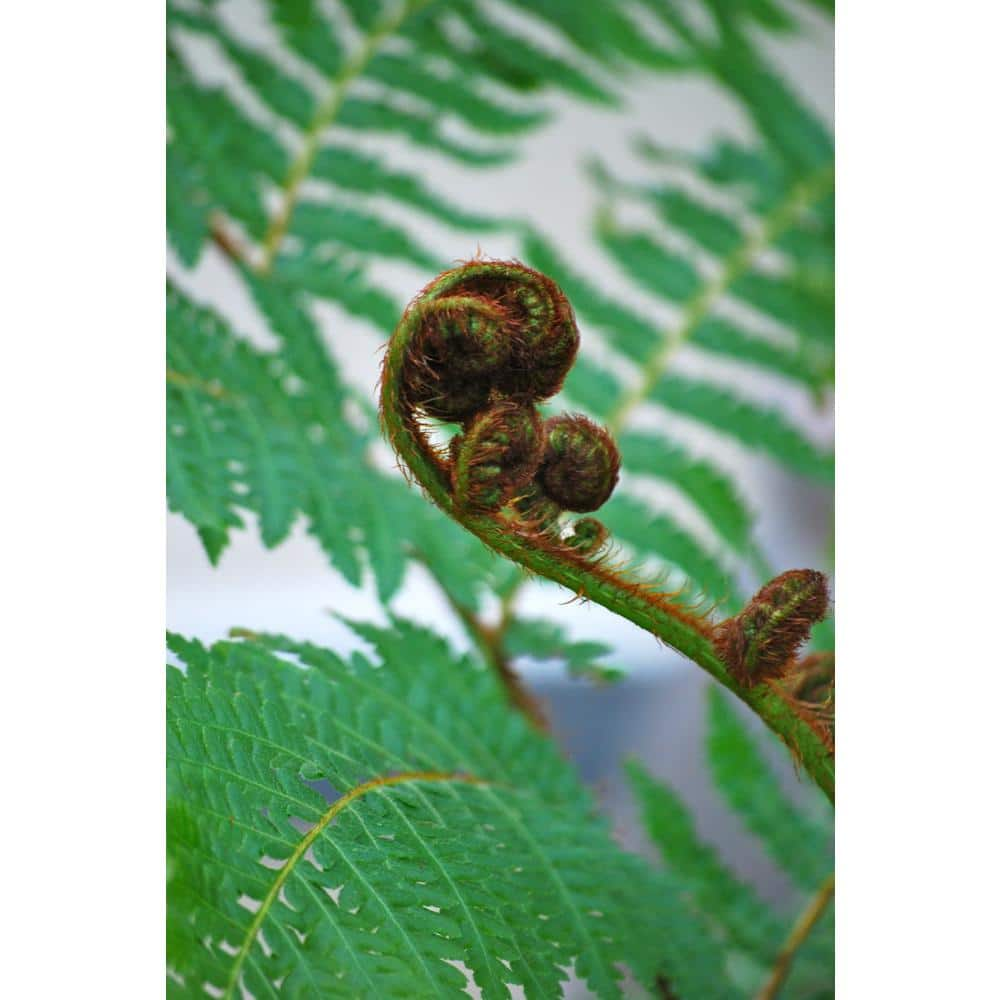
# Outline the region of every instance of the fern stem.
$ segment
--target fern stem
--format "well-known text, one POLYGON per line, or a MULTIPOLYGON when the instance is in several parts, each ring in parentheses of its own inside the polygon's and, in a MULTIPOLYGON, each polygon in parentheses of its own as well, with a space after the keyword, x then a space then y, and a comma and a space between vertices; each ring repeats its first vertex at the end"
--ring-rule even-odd
POLYGON ((358 786, 340 796, 326 811, 319 820, 304 836, 290 856, 278 871, 275 879, 254 915, 234 960, 223 996, 226 1000, 236 995, 241 970, 271 908, 292 871, 314 842, 342 810, 367 793, 384 788, 410 782, 462 782, 468 784, 487 784, 482 780, 465 774, 428 771, 415 771, 375 778, 358 786))
POLYGON ((725 258, 719 274, 702 286, 684 307, 676 333, 668 334, 663 345, 643 366, 639 383, 624 398, 610 416, 607 425, 612 434, 620 432, 634 409, 646 400, 666 371, 675 354, 692 335, 717 302, 739 278, 749 271, 759 254, 770 247, 809 207, 832 189, 834 175, 832 166, 818 171, 793 187, 786 197, 763 219, 761 225, 725 258))
POLYGON ((797 920, 777 956, 768 980, 757 994, 755 1000, 774 1000, 787 976, 796 953, 803 944, 822 915, 834 895, 834 875, 830 874, 797 920))
POLYGON ((301 185, 311 172, 323 134, 333 123, 342 106, 349 87, 363 73, 383 42, 399 28, 410 15, 430 0, 404 0, 392 13, 378 24, 363 40, 361 45, 331 82, 329 92, 319 107, 305 135, 305 142, 294 162, 283 187, 281 204, 270 222, 263 244, 263 258, 260 269, 263 274, 269 271, 286 232, 297 202, 301 185))
POLYGON ((563 585, 579 597, 591 600, 628 619, 698 664, 748 705, 784 740, 832 802, 834 795, 833 764, 826 747, 810 727, 767 684, 746 688, 738 684, 717 654, 712 639, 714 626, 641 583, 628 579, 603 564, 582 557, 560 545, 546 544, 540 537, 521 534, 501 515, 478 514, 454 502, 445 470, 404 402, 403 377, 404 362, 420 320, 420 310, 411 309, 404 317, 390 341, 384 361, 381 406, 384 429, 393 448, 436 505, 493 550, 533 572, 563 585))
POLYGON ((492 667, 506 690, 510 703, 524 714, 537 729, 544 732, 549 732, 549 721, 540 703, 530 692, 512 665, 503 647, 504 632, 512 620, 510 608, 504 607, 498 624, 493 627, 487 625, 469 608, 460 602, 435 572, 429 561, 421 558, 423 564, 437 584, 450 607, 485 660, 492 667))

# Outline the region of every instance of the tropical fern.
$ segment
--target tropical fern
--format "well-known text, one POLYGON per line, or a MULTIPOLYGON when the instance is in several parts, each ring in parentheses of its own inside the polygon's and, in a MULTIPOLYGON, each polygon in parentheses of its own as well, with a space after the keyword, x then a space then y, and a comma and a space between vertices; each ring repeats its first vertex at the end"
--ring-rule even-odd
POLYGON ((789 803, 772 769, 765 764, 758 744, 723 693, 714 688, 709 691, 707 753, 719 790, 744 824, 798 888, 792 911, 820 902, 819 910, 802 941, 797 941, 789 969, 782 963, 780 980, 774 974, 775 965, 784 955, 794 916, 786 909, 777 910, 725 864, 715 847, 701 840, 690 812, 676 792, 656 781, 637 760, 626 766, 647 832, 676 881, 676 893, 725 955, 719 970, 729 980, 732 997, 776 996, 788 974, 787 996, 802 1000, 832 997, 833 923, 829 875, 831 868, 831 815, 818 798, 809 814, 789 803))
POLYGON ((621 962, 649 985, 660 970, 670 900, 654 873, 614 846, 588 795, 551 744, 508 708, 496 677, 468 658, 457 659, 436 635, 395 619, 388 629, 352 625, 379 658, 357 653, 347 662, 329 651, 280 636, 250 635, 209 648, 174 635, 169 642, 176 661, 168 674, 169 954, 172 988, 177 992, 264 996, 464 996, 467 969, 484 997, 507 997, 507 983, 522 985, 528 997, 556 997, 570 968, 599 996, 620 996, 621 962))
MULTIPOLYGON (((404 305, 379 282, 382 261, 410 269, 416 288, 449 263, 411 231, 410 212, 468 240, 500 232, 520 235, 526 260, 560 281, 582 320, 585 348, 602 337, 619 362, 607 369, 581 357, 565 389, 571 401, 612 424, 622 446, 627 488, 601 514, 619 542, 680 572, 689 589, 735 607, 740 561, 763 573, 751 507, 723 468, 670 434, 641 428, 631 417, 642 401, 694 421, 824 483, 833 476, 830 455, 789 420, 716 379, 683 377, 672 369, 680 350, 764 370, 821 398, 832 372, 830 145, 825 130, 765 66, 759 33, 797 30, 791 7, 768 0, 581 4, 573 0, 267 0, 250 31, 223 1, 168 0, 167 225, 173 260, 167 294, 168 498, 216 562, 250 513, 266 546, 280 545, 300 517, 340 575, 356 586, 370 573, 384 605, 397 594, 409 561, 427 567, 478 648, 459 659, 435 635, 395 618, 388 629, 351 626, 378 654, 348 658, 283 637, 246 634, 208 648, 174 635, 169 680, 169 991, 180 996, 461 996, 470 978, 485 996, 558 996, 570 970, 600 996, 619 996, 624 966, 646 987, 692 1000, 737 996, 771 958, 781 922, 702 845, 669 793, 643 785, 679 860, 660 873, 619 850, 568 766, 510 705, 532 711, 509 666, 520 657, 561 659, 572 673, 610 679, 606 644, 570 641, 561 626, 517 613, 518 571, 429 505, 386 462, 370 397, 355 390, 339 370, 315 307, 327 302, 387 338, 404 305), (679 310, 668 327, 631 302, 618 302, 514 211, 465 204, 422 179, 411 152, 462 171, 498 168, 516 158, 519 140, 550 120, 553 93, 610 107, 622 104, 622 81, 638 70, 711 74, 748 112, 756 137, 691 155, 645 139, 637 148, 654 181, 626 181, 598 163, 591 172, 602 202, 595 231, 603 251, 635 285, 679 310), (189 277, 211 244, 224 256, 268 331, 266 345, 191 294, 189 277), (642 476, 673 485, 702 513, 713 542, 629 488, 642 476), (640 230, 620 220, 626 200, 655 219, 640 230), (500 622, 486 627, 480 613, 499 597, 500 622)), ((712 759, 722 791, 806 890, 824 867, 810 849, 823 823, 798 816, 775 793, 759 755, 720 702, 713 709, 712 759)), ((810 989, 824 982, 829 940, 822 922, 791 970, 810 989)))
MULTIPOLYGON (((706 4, 726 33, 713 45, 696 35, 672 3, 638 0, 581 12, 577 3, 441 4, 419 0, 344 3, 337 12, 312 1, 268 4, 268 44, 247 40, 223 4, 172 1, 168 8, 168 233, 180 261, 191 267, 211 238, 231 256, 273 333, 304 353, 296 377, 310 384, 318 376, 337 389, 326 402, 326 433, 336 436, 337 401, 347 398, 312 315, 310 299, 329 300, 388 334, 399 314, 399 303, 368 276, 371 263, 393 258, 427 275, 444 265, 387 210, 399 205, 478 236, 515 223, 457 203, 390 161, 399 154, 359 151, 354 136, 395 135, 469 169, 496 166, 516 156, 516 138, 544 124, 549 114, 538 95, 559 91, 597 103, 618 103, 618 76, 631 66, 715 74, 756 116, 764 144, 748 150, 726 141, 705 158, 686 158, 684 170, 730 195, 726 212, 706 207, 677 186, 633 190, 602 175, 605 191, 646 200, 694 246, 718 255, 696 269, 645 232, 620 231, 605 210, 599 236, 616 261, 657 293, 684 299, 681 329, 667 334, 633 309, 611 301, 573 273, 537 233, 525 238, 525 258, 561 281, 581 316, 642 370, 644 382, 635 390, 581 358, 567 388, 571 400, 622 425, 641 395, 779 458, 794 470, 825 479, 830 459, 776 412, 762 409, 717 384, 665 373, 666 361, 683 344, 768 368, 818 389, 830 368, 823 298, 808 292, 829 277, 829 234, 813 212, 828 184, 828 144, 821 127, 763 67, 748 29, 793 30, 796 22, 769 4, 706 4), (713 313, 724 293, 740 293, 756 307, 795 327, 782 338, 762 336, 713 313), (809 273, 782 282, 756 271, 758 253, 772 245, 811 263, 809 273), (225 85, 205 82, 189 55, 195 42, 208 45, 225 68, 225 85), (520 28, 510 13, 529 14, 561 39, 555 47, 520 28), (803 328, 817 333, 806 347, 791 343, 803 328), (659 36, 641 27, 651 16, 661 24, 659 36), (789 140, 786 118, 800 123, 789 140), (762 93, 769 107, 756 110, 762 93)), ((749 508, 725 472, 661 435, 630 430, 622 439, 626 471, 670 482, 691 499, 731 554, 756 559, 749 508)), ((735 605, 738 597, 727 556, 661 510, 654 515, 633 496, 622 496, 608 510, 609 524, 620 540, 681 570, 693 589, 735 605), (652 530, 637 532, 640 511, 652 530)), ((176 476, 170 476, 172 505, 193 520, 211 558, 217 559, 237 518, 235 506, 198 506, 176 476)), ((267 545, 285 536, 288 515, 300 510, 288 476, 271 480, 279 510, 260 530, 267 545)), ((335 566, 353 583, 361 577, 357 546, 334 535, 330 519, 317 533, 335 566)), ((401 576, 400 565, 372 530, 362 546, 384 565, 377 573, 381 597, 391 597, 401 576)), ((355 469, 372 462, 370 452, 354 445, 375 433, 367 414, 339 454, 355 469)), ((188 492, 196 480, 225 478, 188 456, 188 492)), ((211 421, 202 428, 203 458, 212 453, 211 421)), ((647 158, 663 154, 646 143, 647 158)))
POLYGON ((692 377, 673 370, 688 354, 703 370, 719 361, 763 372, 822 399, 833 374, 833 150, 825 127, 768 68, 748 28, 744 7, 711 0, 712 30, 698 29, 671 4, 650 4, 673 33, 689 64, 710 72, 752 119, 758 134, 752 143, 721 139, 704 155, 673 150, 645 137, 636 146, 651 181, 625 182, 597 163, 591 170, 603 199, 595 224, 596 239, 617 268, 645 293, 660 299, 676 318, 664 324, 630 303, 617 301, 582 274, 541 234, 529 229, 523 237, 524 260, 554 277, 568 294, 585 326, 584 345, 599 333, 612 353, 636 371, 631 381, 617 374, 622 368, 580 358, 567 380, 565 395, 619 434, 625 473, 671 485, 693 504, 716 541, 711 545, 625 489, 601 512, 615 536, 637 551, 679 568, 693 588, 724 606, 739 606, 738 576, 732 572, 743 561, 767 576, 754 540, 751 508, 726 471, 707 455, 692 454, 677 433, 687 421, 778 462, 788 470, 827 485, 833 481, 833 456, 780 411, 743 395, 721 367, 718 375, 692 377), (638 226, 618 220, 623 201, 641 206, 655 225, 638 226), (660 410, 662 427, 643 431, 633 420, 641 403, 660 410))

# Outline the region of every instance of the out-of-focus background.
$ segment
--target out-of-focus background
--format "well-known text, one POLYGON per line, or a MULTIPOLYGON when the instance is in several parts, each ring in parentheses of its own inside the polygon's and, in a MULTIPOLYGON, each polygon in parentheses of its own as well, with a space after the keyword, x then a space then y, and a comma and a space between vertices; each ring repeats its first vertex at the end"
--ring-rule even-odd
MULTIPOLYGON (((517 606, 561 622, 573 637, 604 640, 614 648, 607 662, 627 672, 624 681, 606 688, 565 678, 563 669, 547 663, 525 663, 527 681, 549 706, 556 736, 598 791, 627 845, 644 847, 619 764, 628 753, 640 756, 654 774, 666 778, 688 800, 702 834, 768 898, 780 902, 789 890, 781 874, 741 830, 714 793, 703 762, 704 677, 694 667, 627 622, 594 605, 565 604, 567 595, 554 586, 534 583, 521 591, 517 606)), ((590 235, 600 195, 584 168, 595 157, 622 177, 637 176, 633 137, 642 132, 676 148, 699 151, 720 135, 748 138, 752 126, 734 101, 704 77, 634 72, 624 90, 625 110, 602 109, 553 94, 545 102, 554 112, 551 123, 520 141, 521 158, 502 169, 467 170, 398 141, 395 159, 462 204, 497 214, 528 219, 579 268, 598 280, 602 289, 655 317, 670 318, 662 302, 637 290, 596 247, 590 235)), ((168 627, 207 640, 221 639, 234 624, 281 632, 346 650, 358 643, 330 614, 331 609, 353 618, 385 620, 372 581, 353 589, 337 573, 301 522, 286 542, 266 550, 249 514, 216 567, 211 566, 192 525, 174 513, 168 519, 168 627)), ((767 562, 777 570, 802 566, 830 569, 832 514, 830 492, 780 470, 771 460, 725 444, 697 426, 683 427, 684 438, 728 470, 752 502, 758 521, 757 537, 767 562)), ((833 32, 829 18, 800 11, 802 31, 762 41, 774 64, 824 120, 833 122, 833 32)), ((199 300, 218 307, 240 331, 268 343, 269 333, 227 260, 213 246, 191 272, 170 253, 169 269, 180 286, 199 300)), ((374 396, 382 337, 372 326, 330 305, 317 308, 326 341, 349 381, 374 396)), ((740 389, 789 415, 820 443, 832 438, 832 407, 819 407, 806 390, 746 369, 740 389)), ((463 649, 469 643, 432 580, 412 565, 392 609, 436 628, 463 649)), ((459 237, 414 211, 405 221, 422 243, 447 259, 464 259, 479 251, 498 258, 518 254, 517 240, 503 234, 459 237)), ((433 276, 410 264, 377 262, 372 269, 380 284, 405 302, 433 276)), ((264 11, 253 0, 222 3, 227 18, 251 42, 267 39, 264 11)), ((187 48, 205 79, 226 82, 226 67, 210 45, 194 38, 187 48)), ((774 754, 792 796, 806 800, 783 755, 774 754)), ((353 132, 344 137, 364 148, 365 140, 353 132)), ((686 512, 680 504, 675 515, 683 524, 686 512)), ((581 324, 585 352, 588 330, 581 324)))

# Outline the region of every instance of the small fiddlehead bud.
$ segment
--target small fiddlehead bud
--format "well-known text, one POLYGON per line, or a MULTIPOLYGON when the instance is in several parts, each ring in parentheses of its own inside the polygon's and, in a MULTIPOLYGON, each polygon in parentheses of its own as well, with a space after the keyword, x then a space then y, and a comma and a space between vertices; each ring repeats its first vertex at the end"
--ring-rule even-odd
POLYGON ((546 421, 546 449, 536 480, 543 493, 566 510, 577 512, 591 512, 603 505, 610 496, 618 480, 620 461, 618 449, 609 433, 583 416, 575 415, 560 415, 546 421))
POLYGON ((592 554, 603 546, 608 537, 608 530, 601 522, 593 518, 585 517, 577 520, 573 526, 573 532, 567 539, 567 544, 574 548, 582 554, 592 554))
POLYGON ((513 496, 530 482, 541 460, 545 442, 541 418, 533 405, 501 400, 487 407, 468 421, 464 433, 453 439, 449 449, 453 461, 451 473, 453 493, 457 501, 472 510, 494 511, 505 505, 513 496))
POLYGON ((557 527, 562 508, 554 501, 545 496, 538 487, 537 483, 530 483, 515 501, 515 506, 518 512, 520 522, 526 527, 534 531, 545 533, 550 532, 557 527))
POLYGON ((791 570, 780 575, 764 586, 738 615, 721 623, 716 630, 715 645, 720 658, 726 663, 735 679, 743 686, 750 686, 782 676, 793 662, 799 649, 809 636, 812 626, 825 617, 829 601, 827 580, 822 573, 812 570, 791 570))

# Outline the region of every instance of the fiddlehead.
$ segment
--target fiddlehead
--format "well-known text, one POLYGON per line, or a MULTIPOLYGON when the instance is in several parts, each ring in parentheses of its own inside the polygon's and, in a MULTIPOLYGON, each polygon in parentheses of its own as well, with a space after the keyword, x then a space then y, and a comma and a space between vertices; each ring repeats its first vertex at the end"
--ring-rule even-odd
POLYGON ((726 662, 735 678, 745 686, 783 677, 809 635, 812 627, 826 616, 829 602, 828 587, 824 574, 811 570, 791 570, 780 575, 764 586, 738 615, 721 623, 717 630, 716 645, 722 659, 726 662))
MULTIPOLYGON (((772 676, 769 665, 787 648, 787 662, 818 617, 817 594, 764 614, 761 592, 745 613, 719 626, 646 582, 610 564, 606 529, 595 518, 581 518, 565 536, 559 519, 564 511, 592 512, 606 501, 617 483, 620 459, 611 434, 582 417, 561 415, 541 425, 534 405, 557 392, 574 360, 580 339, 569 302, 551 279, 516 262, 473 260, 435 278, 409 305, 390 340, 383 363, 380 408, 383 429, 402 463, 439 507, 495 551, 630 620, 695 661, 746 702, 779 734, 830 798, 834 795, 831 751, 786 695, 763 683, 772 676), (447 448, 434 446, 428 433, 428 417, 463 425, 447 448)), ((785 591, 781 576, 769 586, 785 591)))

